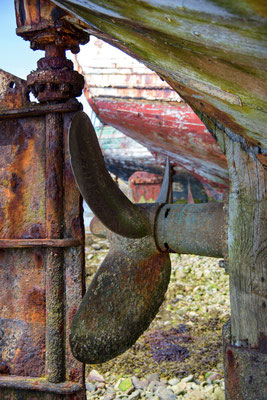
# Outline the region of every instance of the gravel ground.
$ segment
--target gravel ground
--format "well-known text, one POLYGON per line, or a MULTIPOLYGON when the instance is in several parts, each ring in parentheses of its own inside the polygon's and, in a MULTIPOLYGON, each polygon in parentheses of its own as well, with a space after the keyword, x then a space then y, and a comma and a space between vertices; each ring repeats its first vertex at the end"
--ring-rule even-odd
POLYGON ((156 400, 172 400, 179 399, 202 400, 208 399, 213 400, 224 400, 224 383, 222 377, 216 373, 210 373, 205 380, 201 382, 195 379, 193 375, 180 379, 175 377, 168 380, 162 378, 156 373, 145 375, 143 379, 139 379, 135 376, 120 378, 114 385, 108 383, 104 376, 100 375, 96 370, 92 370, 88 376, 88 382, 86 383, 87 391, 87 399, 93 399, 110 400, 114 399, 129 400, 145 399, 156 400))
MULTIPOLYGON (((157 316, 148 329, 139 339, 133 347, 119 357, 106 363, 86 367, 87 398, 107 400, 118 399, 131 400, 140 399, 163 400, 186 399, 199 400, 203 399, 218 400, 224 400, 224 391, 223 370, 221 346, 221 327, 229 318, 229 293, 228 278, 223 269, 218 266, 218 260, 206 257, 171 254, 172 264, 172 272, 171 279, 165 300, 157 316)), ((107 253, 109 246, 108 242, 86 235, 86 265, 87 285, 107 253)))

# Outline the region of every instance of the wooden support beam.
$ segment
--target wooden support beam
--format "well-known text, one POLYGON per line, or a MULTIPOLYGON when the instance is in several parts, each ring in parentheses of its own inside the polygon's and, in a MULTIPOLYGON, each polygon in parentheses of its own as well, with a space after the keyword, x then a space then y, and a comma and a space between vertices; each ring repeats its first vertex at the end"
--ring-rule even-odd
POLYGON ((231 328, 225 336, 225 357, 226 399, 231 400, 247 400, 264 399, 266 395, 264 385, 267 361, 267 316, 266 312, 267 300, 267 177, 267 171, 254 155, 243 150, 240 143, 225 137, 225 146, 231 183, 231 189, 229 197, 229 216, 228 235, 229 257, 230 296, 231 308, 231 328))

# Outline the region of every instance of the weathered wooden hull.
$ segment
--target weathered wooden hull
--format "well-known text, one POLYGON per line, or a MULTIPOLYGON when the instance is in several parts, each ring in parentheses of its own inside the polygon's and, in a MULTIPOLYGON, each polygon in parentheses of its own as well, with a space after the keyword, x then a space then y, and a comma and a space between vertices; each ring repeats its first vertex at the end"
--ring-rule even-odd
POLYGON ((184 168, 190 172, 202 182, 210 185, 217 191, 225 192, 228 188, 228 178, 226 161, 215 140, 209 133, 199 119, 186 104, 181 104, 178 108, 177 104, 147 103, 146 102, 134 103, 126 101, 113 99, 93 100, 98 107, 100 119, 106 123, 115 127, 127 135, 141 143, 157 156, 158 154, 159 161, 163 161, 161 155, 169 155, 176 165, 184 168))
POLYGON ((248 152, 255 155, 262 163, 266 165, 267 144, 266 125, 267 59, 266 36, 266 22, 267 10, 262 1, 242 0, 235 2, 220 1, 178 2, 155 0, 138 1, 138 7, 133 0, 125 2, 117 1, 95 0, 88 2, 81 0, 54 0, 54 2, 82 20, 87 30, 109 42, 141 61, 167 81, 198 114, 212 133, 219 137, 222 132, 234 140, 242 143, 242 147, 248 152))
MULTIPOLYGON (((134 153, 130 155, 128 149, 134 145, 126 138, 122 141, 120 151, 113 159, 113 163, 117 165, 120 160, 123 169, 135 157, 137 162, 144 164, 138 170, 146 170, 155 173, 168 156, 175 167, 184 168, 204 184, 208 185, 219 194, 226 193, 229 185, 226 159, 216 141, 208 131, 205 126, 192 110, 169 85, 164 82, 153 72, 140 63, 118 50, 106 44, 102 41, 92 38, 90 44, 81 50, 75 58, 76 68, 85 76, 85 85, 84 92, 90 105, 102 123, 114 127, 147 148, 149 152, 138 161, 140 150, 137 143, 134 153), (154 159, 155 169, 147 168, 148 163, 152 164, 150 159, 154 159)), ((106 161, 116 145, 119 133, 117 131, 110 142, 106 145, 104 150, 106 161)))

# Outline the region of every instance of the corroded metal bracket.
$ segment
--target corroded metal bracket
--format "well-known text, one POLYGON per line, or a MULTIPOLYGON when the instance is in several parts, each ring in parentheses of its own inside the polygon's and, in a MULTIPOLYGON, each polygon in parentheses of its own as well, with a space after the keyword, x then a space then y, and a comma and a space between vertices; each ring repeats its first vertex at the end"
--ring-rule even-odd
MULTIPOLYGON (((204 255, 223 258, 223 237, 224 217, 223 204, 164 204, 170 196, 170 170, 168 161, 161 191, 156 204, 135 205, 130 202, 111 179, 106 169, 93 127, 86 114, 78 112, 73 120, 69 134, 69 147, 73 171, 80 190, 90 207, 105 226, 110 237, 111 249, 98 270, 72 322, 70 340, 72 351, 76 358, 86 363, 101 363, 117 356, 129 348, 150 324, 163 301, 170 277, 170 264, 169 251, 204 255), (119 236, 109 231, 115 231, 119 236)), ((101 235, 105 235, 105 229, 95 219, 92 224, 96 232, 101 235)))
POLYGON ((47 0, 43 0, 40 4, 33 1, 15 0, 16 17, 17 25, 17 34, 25 39, 30 41, 31 48, 35 50, 39 49, 45 51, 45 57, 40 59, 37 64, 38 66, 37 70, 30 73, 27 78, 27 84, 28 88, 37 98, 41 103, 49 101, 58 102, 62 102, 75 97, 81 95, 84 84, 83 76, 73 69, 73 64, 71 60, 67 60, 65 56, 65 51, 69 49, 74 53, 79 53, 79 44, 86 44, 89 40, 89 35, 81 29, 77 29, 63 18, 66 14, 64 11, 47 0))

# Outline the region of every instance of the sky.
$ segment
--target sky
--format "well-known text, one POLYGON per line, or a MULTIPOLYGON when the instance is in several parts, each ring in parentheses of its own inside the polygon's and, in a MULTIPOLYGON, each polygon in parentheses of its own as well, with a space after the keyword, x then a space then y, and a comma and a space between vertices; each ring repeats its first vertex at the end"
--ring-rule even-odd
POLYGON ((30 43, 24 40, 20 37, 16 35, 16 24, 14 2, 13 0, 0 0, 0 64, 0 68, 17 76, 25 79, 26 77, 32 70, 36 69, 38 59, 43 57, 44 52, 40 51, 34 51, 30 49, 30 43))

